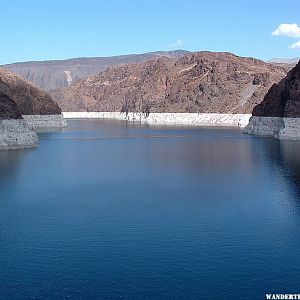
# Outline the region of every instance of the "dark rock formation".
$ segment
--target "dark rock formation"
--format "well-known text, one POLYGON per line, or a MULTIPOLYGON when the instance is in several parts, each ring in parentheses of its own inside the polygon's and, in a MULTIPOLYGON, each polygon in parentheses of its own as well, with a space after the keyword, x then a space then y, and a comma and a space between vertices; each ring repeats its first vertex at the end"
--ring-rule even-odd
POLYGON ((254 107, 253 112, 253 116, 278 117, 287 117, 291 118, 300 117, 300 61, 278 84, 274 84, 270 89, 261 103, 254 107))
POLYGON ((251 113, 254 106, 260 103, 272 84, 280 81, 286 74, 285 69, 279 66, 275 66, 256 59, 239 57, 230 53, 199 52, 186 55, 178 59, 163 57, 143 63, 126 65, 114 68, 109 68, 105 71, 78 81, 61 91, 52 92, 53 97, 61 106, 63 111, 105 111, 144 112, 148 114, 152 112, 188 112, 211 113, 251 113))
POLYGON ((51 96, 47 93, 40 90, 27 81, 19 77, 13 73, 4 69, 0 69, 0 94, 5 96, 15 103, 20 114, 25 115, 37 115, 56 114, 60 114, 61 110, 57 103, 52 100, 51 96))
POLYGON ((17 108, 17 106, 15 102, 10 98, 8 96, 1 93, 0 94, 0 120, 7 119, 20 119, 21 117, 21 115, 17 108))
POLYGON ((171 58, 178 58, 188 53, 188 51, 180 50, 173 51, 161 51, 142 54, 137 54, 107 57, 79 58, 64 60, 43 61, 37 62, 28 62, 16 63, 3 66, 6 69, 10 70, 35 84, 37 86, 47 91, 55 89, 60 89, 69 85, 79 79, 96 74, 110 67, 123 65, 131 63, 139 63, 148 61, 155 58, 165 56, 171 58))

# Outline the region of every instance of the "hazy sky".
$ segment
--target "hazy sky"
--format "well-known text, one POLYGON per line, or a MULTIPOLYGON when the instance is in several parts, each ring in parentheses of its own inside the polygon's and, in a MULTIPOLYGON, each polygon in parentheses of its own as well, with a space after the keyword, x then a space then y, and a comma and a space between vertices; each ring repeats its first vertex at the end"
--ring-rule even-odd
POLYGON ((54 59, 61 59, 86 56, 106 56, 162 50, 183 49, 194 51, 208 50, 213 51, 229 51, 244 56, 251 56, 263 59, 269 59, 275 57, 300 57, 300 29, 296 24, 300 25, 300 0, 279 1, 263 0, 210 0, 206 1, 194 0, 153 0, 149 1, 125 0, 26 0, 0 0, 1 15, 0 19, 1 31, 0 64, 20 61, 54 59), (295 24, 288 27, 282 27, 278 28, 280 24, 295 24))

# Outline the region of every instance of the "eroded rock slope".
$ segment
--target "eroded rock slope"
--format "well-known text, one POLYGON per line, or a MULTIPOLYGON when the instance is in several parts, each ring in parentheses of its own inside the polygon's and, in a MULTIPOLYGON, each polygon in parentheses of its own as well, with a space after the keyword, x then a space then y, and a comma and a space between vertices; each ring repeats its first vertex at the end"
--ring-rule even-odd
POLYGON ((271 86, 282 79, 286 74, 285 69, 256 59, 240 57, 230 53, 199 52, 186 55, 178 59, 163 57, 143 63, 131 64, 115 68, 109 68, 103 72, 78 81, 61 91, 55 91, 51 94, 61 106, 63 111, 110 111, 143 112, 147 113, 156 112, 238 113, 251 113, 254 106, 260 103, 271 86))

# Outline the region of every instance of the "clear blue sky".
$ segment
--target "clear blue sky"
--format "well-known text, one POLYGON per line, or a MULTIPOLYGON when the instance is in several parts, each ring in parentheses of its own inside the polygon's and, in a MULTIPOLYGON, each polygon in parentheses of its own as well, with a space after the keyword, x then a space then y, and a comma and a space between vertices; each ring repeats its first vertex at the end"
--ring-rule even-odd
POLYGON ((62 59, 74 57, 107 56, 134 53, 140 53, 159 50, 168 50, 179 48, 194 51, 206 50, 215 51, 229 51, 244 56, 251 56, 263 59, 269 59, 275 57, 300 57, 300 51, 287 47, 300 39, 281 36, 271 36, 272 32, 282 23, 296 23, 300 26, 300 0, 283 1, 271 0, 209 0, 205 1, 197 0, 151 0, 147 1, 139 0, 72 0, 0 0, 1 17, 0 15, 1 35, 0 64, 20 61, 54 59, 62 59))

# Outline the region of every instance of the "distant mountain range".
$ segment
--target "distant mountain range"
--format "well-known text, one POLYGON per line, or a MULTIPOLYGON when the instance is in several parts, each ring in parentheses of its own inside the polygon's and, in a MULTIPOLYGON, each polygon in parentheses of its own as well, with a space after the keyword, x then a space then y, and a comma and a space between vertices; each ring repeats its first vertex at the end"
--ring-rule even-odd
POLYGON ((274 58, 268 61, 270 63, 285 64, 297 64, 300 59, 300 57, 296 58, 287 59, 283 58, 274 58))
POLYGON ((108 57, 76 58, 64 60, 35 61, 27 62, 22 62, 4 65, 2 67, 15 73, 30 81, 40 88, 47 91, 55 89, 60 89, 68 86, 77 80, 88 76, 93 75, 105 70, 110 67, 118 66, 133 63, 139 63, 148 61, 162 56, 177 59, 189 53, 188 51, 182 50, 175 50, 173 51, 160 51, 141 54, 124 55, 108 57))
MULTIPOLYGON (((115 67, 129 64, 146 62, 153 59, 161 57, 166 57, 176 59, 180 58, 185 55, 192 53, 184 50, 175 50, 173 51, 159 51, 140 54, 123 55, 119 56, 105 57, 89 57, 75 58, 64 60, 32 61, 26 62, 18 62, 16 63, 3 65, 2 67, 11 71, 30 81, 38 87, 46 91, 59 90, 68 86, 69 86, 78 80, 101 72, 110 67, 115 67)), ((287 59, 279 58, 274 58, 267 62, 270 63, 282 66, 288 71, 298 62, 300 58, 287 59)))

